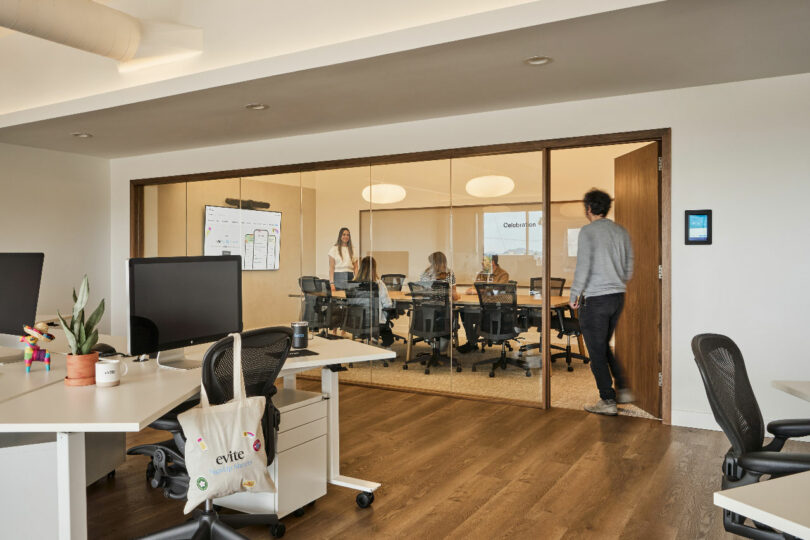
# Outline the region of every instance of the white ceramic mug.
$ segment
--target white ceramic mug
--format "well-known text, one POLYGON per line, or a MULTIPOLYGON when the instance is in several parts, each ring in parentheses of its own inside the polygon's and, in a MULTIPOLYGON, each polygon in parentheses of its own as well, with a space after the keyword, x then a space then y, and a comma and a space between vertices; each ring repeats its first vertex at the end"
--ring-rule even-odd
POLYGON ((110 387, 119 385, 121 377, 127 374, 128 370, 126 363, 118 359, 101 359, 95 363, 95 371, 96 385, 102 387, 110 387))

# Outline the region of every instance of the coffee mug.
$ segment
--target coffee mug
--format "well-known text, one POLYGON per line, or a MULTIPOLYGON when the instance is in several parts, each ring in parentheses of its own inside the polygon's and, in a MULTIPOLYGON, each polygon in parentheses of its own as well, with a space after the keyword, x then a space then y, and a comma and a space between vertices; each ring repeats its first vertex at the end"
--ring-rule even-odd
POLYGON ((102 387, 110 387, 119 385, 121 377, 127 374, 128 370, 126 363, 118 359, 103 359, 96 362, 95 367, 95 373, 96 385, 102 387), (121 372, 123 368, 123 373, 121 372))

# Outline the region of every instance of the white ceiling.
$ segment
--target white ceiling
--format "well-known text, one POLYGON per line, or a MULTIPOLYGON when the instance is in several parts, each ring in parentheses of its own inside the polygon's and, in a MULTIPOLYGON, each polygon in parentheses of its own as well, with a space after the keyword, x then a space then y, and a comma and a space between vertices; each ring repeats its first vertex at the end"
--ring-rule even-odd
POLYGON ((0 142, 60 150, 111 158, 467 113, 810 72, 810 2, 803 0, 781 0, 777 3, 754 0, 673 0, 586 16, 328 66, 289 73, 110 108, 2 128, 0 142), (555 61, 543 67, 525 66, 521 59, 534 54, 550 55, 555 61), (243 109, 245 104, 258 101, 269 104, 271 109, 256 112, 243 109), (69 136, 77 130, 93 133, 93 139, 80 140, 69 136))

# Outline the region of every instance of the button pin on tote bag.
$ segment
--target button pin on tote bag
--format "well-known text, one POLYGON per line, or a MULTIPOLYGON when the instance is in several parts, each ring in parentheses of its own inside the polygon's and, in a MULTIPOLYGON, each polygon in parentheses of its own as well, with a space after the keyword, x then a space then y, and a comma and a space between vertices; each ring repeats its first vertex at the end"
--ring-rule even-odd
POLYGON ((268 471, 266 452, 260 451, 264 446, 261 422, 266 406, 265 396, 246 397, 241 362, 241 335, 237 333, 229 336, 233 341, 233 400, 219 405, 210 405, 204 384, 201 388, 200 406, 190 409, 177 417, 188 440, 197 442, 186 446, 186 464, 189 477, 196 479, 188 491, 184 513, 188 513, 206 499, 214 499, 241 491, 263 492, 276 490, 268 471))

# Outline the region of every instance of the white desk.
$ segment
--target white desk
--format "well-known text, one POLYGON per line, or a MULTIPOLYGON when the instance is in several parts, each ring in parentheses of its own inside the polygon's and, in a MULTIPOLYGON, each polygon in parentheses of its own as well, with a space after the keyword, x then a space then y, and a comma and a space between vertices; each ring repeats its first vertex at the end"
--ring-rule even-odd
POLYGON ((800 538, 810 538, 810 514, 808 510, 810 495, 810 472, 805 472, 714 493, 714 504, 718 506, 800 538))
MULTIPOLYGON (((0 388, 9 391, 5 400, 0 393, 0 433, 25 433, 48 432, 56 433, 59 539, 83 539, 87 537, 87 506, 85 486, 85 461, 84 432, 136 432, 199 391, 201 374, 197 369, 185 371, 158 368, 155 361, 137 362, 127 359, 129 371, 118 387, 68 387, 62 383, 63 374, 53 366, 50 374, 41 375, 37 369, 30 379, 18 363, 0 367, 0 382, 6 375, 8 379, 0 383, 0 388)), ((375 491, 379 484, 340 475, 339 450, 339 424, 338 375, 326 367, 333 364, 395 358, 394 352, 347 340, 327 340, 314 338, 309 348, 319 355, 288 359, 281 376, 288 376, 301 371, 322 367, 322 391, 329 396, 327 411, 328 441, 327 448, 327 472, 330 483, 363 491, 375 491)), ((27 495, 33 498, 31 508, 35 508, 35 492, 27 495)), ((53 358, 58 365, 63 366, 64 359, 53 358)))
POLYGON ((772 386, 787 393, 806 401, 810 401, 810 381, 795 381, 780 380, 776 381, 772 381, 772 386))

